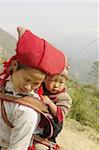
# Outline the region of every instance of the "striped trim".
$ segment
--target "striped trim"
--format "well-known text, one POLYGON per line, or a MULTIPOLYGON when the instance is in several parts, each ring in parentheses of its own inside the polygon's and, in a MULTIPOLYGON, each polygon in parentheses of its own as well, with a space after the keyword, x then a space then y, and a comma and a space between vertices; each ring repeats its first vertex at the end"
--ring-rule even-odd
POLYGON ((6 124, 11 128, 15 127, 11 124, 11 121, 10 123, 7 117, 7 116, 4 105, 4 101, 1 101, 1 111, 2 117, 6 124))

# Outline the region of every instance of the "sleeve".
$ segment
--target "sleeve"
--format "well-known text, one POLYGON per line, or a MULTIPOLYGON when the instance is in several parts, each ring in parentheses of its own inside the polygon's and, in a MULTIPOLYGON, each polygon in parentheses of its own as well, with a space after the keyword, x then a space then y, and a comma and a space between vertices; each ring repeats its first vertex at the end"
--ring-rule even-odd
POLYGON ((64 121, 63 120, 63 115, 62 110, 60 106, 57 106, 57 116, 58 122, 64 121))
POLYGON ((59 94, 57 97, 58 100, 56 104, 57 106, 57 116, 58 120, 61 120, 65 118, 69 112, 72 104, 72 100, 70 96, 69 97, 68 93, 64 92, 64 93, 59 94))

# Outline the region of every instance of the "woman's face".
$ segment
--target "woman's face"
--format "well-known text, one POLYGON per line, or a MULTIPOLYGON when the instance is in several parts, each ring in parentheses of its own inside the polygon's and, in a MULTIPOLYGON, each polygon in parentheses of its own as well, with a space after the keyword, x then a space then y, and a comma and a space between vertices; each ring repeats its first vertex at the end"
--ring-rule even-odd
POLYGON ((24 69, 16 70, 18 69, 13 69, 12 80, 14 88, 15 91, 21 93, 26 93, 31 92, 31 91, 36 89, 40 86, 44 79, 46 74, 37 69, 27 68, 29 69, 24 69))

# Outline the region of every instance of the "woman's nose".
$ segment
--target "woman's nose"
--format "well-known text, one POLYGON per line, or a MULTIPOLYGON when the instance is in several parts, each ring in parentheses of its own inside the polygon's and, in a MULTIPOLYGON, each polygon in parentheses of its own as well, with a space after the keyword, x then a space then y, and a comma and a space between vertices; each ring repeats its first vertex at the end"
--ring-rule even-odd
POLYGON ((23 87, 27 90, 31 90, 32 88, 32 86, 30 85, 26 85, 23 87))

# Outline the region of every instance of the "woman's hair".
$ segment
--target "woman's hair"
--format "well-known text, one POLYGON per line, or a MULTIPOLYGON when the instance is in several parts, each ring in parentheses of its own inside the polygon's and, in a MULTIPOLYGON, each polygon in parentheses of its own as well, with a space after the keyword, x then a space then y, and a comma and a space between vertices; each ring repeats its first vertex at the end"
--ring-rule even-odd
MULTIPOLYGON (((16 69, 17 71, 22 69, 27 70, 28 67, 27 67, 24 65, 18 62, 16 69)), ((11 75, 13 73, 13 69, 11 67, 10 71, 11 75)))
MULTIPOLYGON (((23 70, 27 70, 31 67, 28 67, 24 65, 19 62, 18 63, 16 70, 17 71, 23 69, 23 70)), ((35 71, 35 73, 40 73, 44 75, 47 74, 45 72, 37 68, 31 68, 34 69, 35 71)), ((11 73, 12 75, 13 71, 11 68, 11 73)))
POLYGON ((26 70, 28 69, 28 67, 18 62, 18 65, 16 69, 17 70, 23 69, 26 70))

